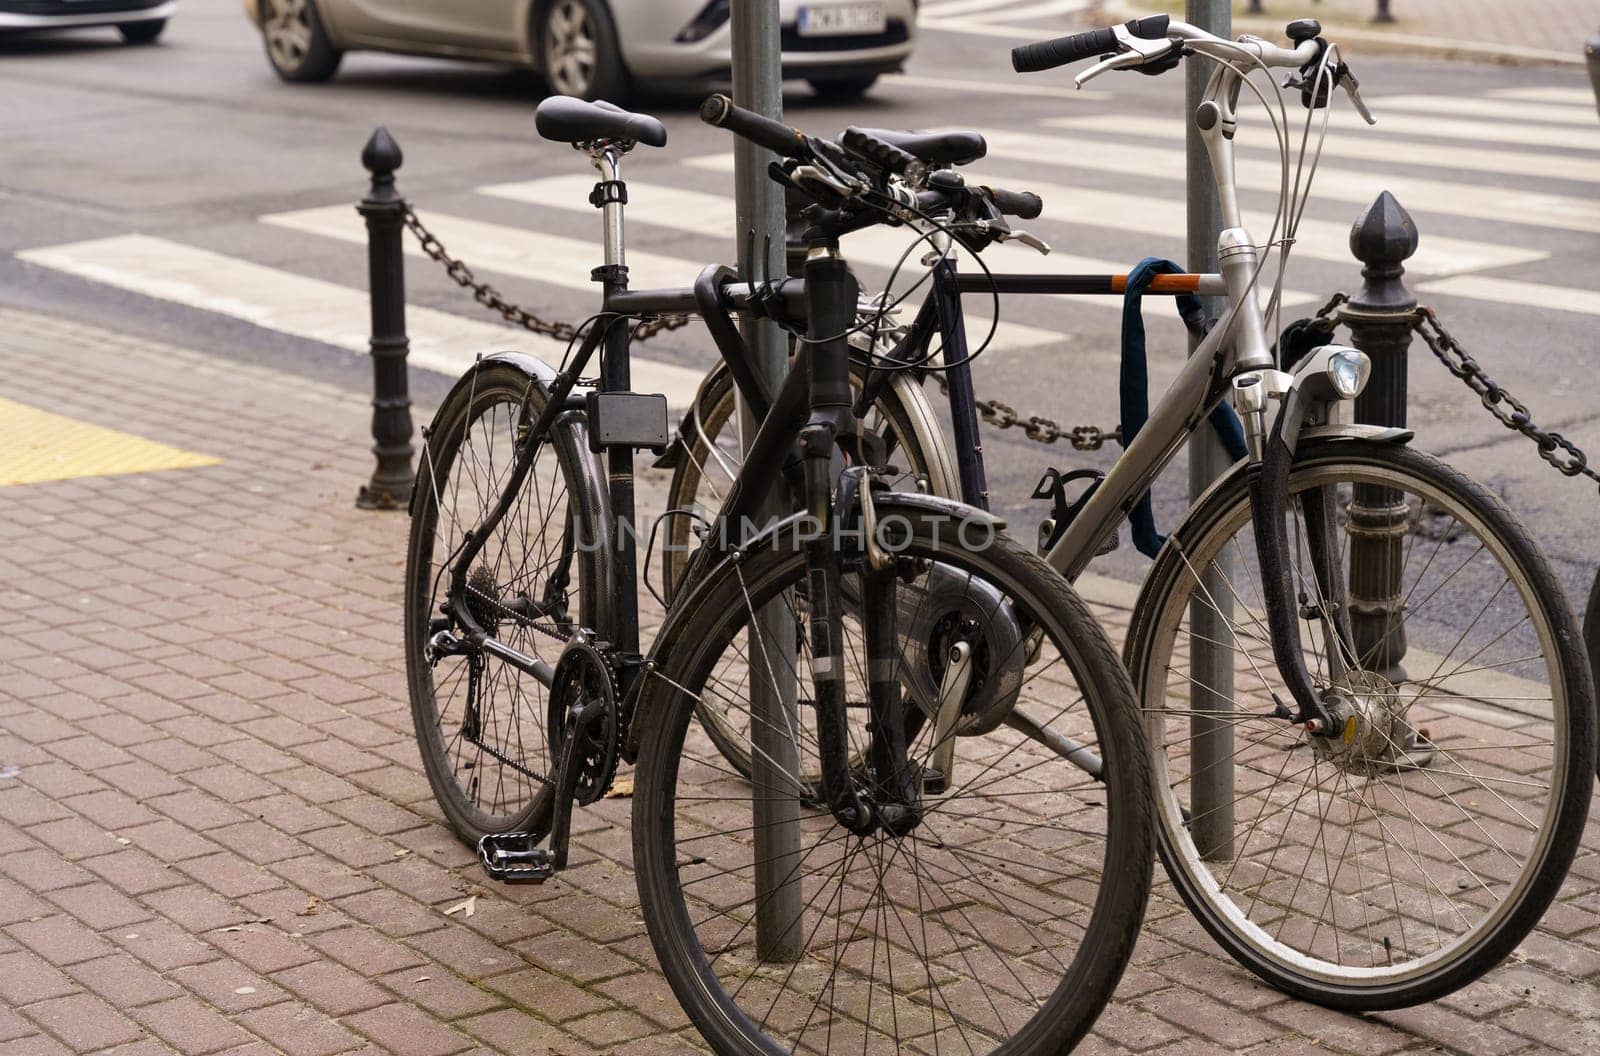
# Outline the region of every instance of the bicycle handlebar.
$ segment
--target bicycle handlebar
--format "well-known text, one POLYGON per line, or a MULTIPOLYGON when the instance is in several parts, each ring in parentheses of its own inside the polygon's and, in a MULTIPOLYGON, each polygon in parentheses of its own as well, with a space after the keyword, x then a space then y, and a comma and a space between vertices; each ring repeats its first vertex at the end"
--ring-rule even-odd
MULTIPOLYGON (((1020 73, 1039 72, 1117 50, 1119 41, 1113 27, 1103 27, 1017 47, 1012 50, 1013 69, 1020 73)), ((1144 39, 1157 40, 1167 37, 1170 19, 1168 15, 1157 15, 1128 21, 1124 26, 1131 35, 1144 39)))
POLYGON ((726 95, 714 94, 706 99, 700 109, 701 120, 710 125, 722 128, 785 157, 803 161, 812 159, 813 153, 805 135, 798 130, 777 121, 737 106, 726 95))
POLYGON ((1014 191, 986 186, 982 188, 996 207, 1002 214, 1015 216, 1024 220, 1033 220, 1041 214, 1043 207, 1042 199, 1039 195, 1025 191, 1014 191))

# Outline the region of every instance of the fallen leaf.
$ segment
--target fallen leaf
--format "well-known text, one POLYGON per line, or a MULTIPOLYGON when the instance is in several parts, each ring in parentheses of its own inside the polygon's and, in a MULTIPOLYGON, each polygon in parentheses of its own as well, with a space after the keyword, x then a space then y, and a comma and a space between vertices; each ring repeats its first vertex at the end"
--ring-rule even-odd
POLYGON ((392 857, 397 858, 402 858, 412 853, 406 849, 402 849, 393 853, 392 857))
POLYGON ((463 901, 444 910, 444 915, 453 915, 459 913, 465 918, 471 918, 475 912, 476 895, 472 895, 463 901))
POLYGON ((605 798, 617 799, 626 798, 631 798, 634 792, 634 779, 630 776, 625 776, 616 779, 611 788, 606 794, 605 798))
POLYGON ((413 982, 420 983, 430 981, 431 977, 425 975, 416 978, 413 982))

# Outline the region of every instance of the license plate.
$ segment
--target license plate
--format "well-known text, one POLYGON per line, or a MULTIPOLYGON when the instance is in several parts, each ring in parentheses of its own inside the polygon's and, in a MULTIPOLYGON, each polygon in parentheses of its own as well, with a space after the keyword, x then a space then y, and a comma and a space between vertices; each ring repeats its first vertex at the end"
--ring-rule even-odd
POLYGON ((835 5, 803 7, 799 9, 797 26, 799 35, 805 37, 882 34, 887 29, 886 9, 882 3, 848 3, 835 5))

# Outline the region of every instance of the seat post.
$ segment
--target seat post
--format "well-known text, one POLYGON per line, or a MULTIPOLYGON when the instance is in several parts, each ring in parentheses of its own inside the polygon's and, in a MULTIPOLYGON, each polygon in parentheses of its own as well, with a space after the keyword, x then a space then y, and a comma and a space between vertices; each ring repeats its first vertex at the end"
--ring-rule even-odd
MULTIPOLYGON (((619 186, 616 193, 604 193, 600 197, 603 221, 604 262, 607 267, 625 267, 624 220, 623 208, 627 199, 619 186)), ((593 155, 593 164, 602 179, 598 189, 621 184, 620 171, 621 151, 613 144, 607 144, 593 155)))

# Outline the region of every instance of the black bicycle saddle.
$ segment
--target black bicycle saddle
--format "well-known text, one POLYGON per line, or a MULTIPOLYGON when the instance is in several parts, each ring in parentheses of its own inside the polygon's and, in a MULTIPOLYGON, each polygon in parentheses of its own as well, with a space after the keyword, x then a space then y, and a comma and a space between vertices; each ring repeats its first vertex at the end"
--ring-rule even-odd
POLYGON ((601 140, 627 140, 655 147, 663 147, 667 141, 667 130, 658 120, 648 115, 632 113, 605 101, 590 102, 567 96, 553 96, 543 100, 537 107, 535 124, 538 132, 544 138, 558 142, 579 143, 601 140))
POLYGON ((961 130, 938 132, 923 132, 869 128, 863 128, 862 132, 898 148, 933 166, 963 165, 985 157, 987 148, 985 138, 978 132, 961 130))

